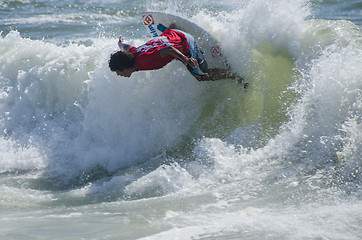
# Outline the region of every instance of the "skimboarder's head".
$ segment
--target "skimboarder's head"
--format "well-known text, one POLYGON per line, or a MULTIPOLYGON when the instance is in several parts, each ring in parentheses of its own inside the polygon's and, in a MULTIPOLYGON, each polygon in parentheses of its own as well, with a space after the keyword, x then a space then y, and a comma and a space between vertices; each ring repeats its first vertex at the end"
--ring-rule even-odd
POLYGON ((133 72, 137 70, 136 69, 134 65, 134 56, 131 52, 123 51, 122 50, 111 54, 111 56, 109 62, 109 66, 111 70, 112 71, 116 72, 118 76, 130 77, 133 72))

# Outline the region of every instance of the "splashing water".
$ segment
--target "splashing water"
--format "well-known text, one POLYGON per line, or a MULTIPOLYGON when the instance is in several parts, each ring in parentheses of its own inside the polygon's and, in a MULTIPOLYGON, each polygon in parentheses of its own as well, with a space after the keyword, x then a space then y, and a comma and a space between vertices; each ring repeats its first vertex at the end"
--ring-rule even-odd
POLYGON ((2 14, 0 45, 0 213, 0 237, 8 239, 84 238, 95 239, 324 239, 359 239, 361 235, 361 130, 362 49, 358 15, 362 7, 353 1, 345 9, 354 9, 358 14, 350 13, 349 21, 358 18, 352 23, 324 10, 341 6, 339 1, 325 5, 317 2, 293 1, 178 1, 174 9, 175 1, 101 1, 74 2, 69 0, 60 2, 5 1, 1 3, 12 15, 2 14), (159 70, 134 73, 130 79, 119 78, 107 68, 110 53, 116 50, 117 37, 121 33, 131 44, 140 45, 146 40, 138 14, 145 10, 163 11, 186 17, 206 29, 219 39, 232 70, 244 76, 249 85, 247 89, 232 80, 199 83, 176 61, 159 70), (58 7, 51 14, 44 14, 53 5, 58 7), (323 19, 318 19, 315 12, 320 13, 323 19))

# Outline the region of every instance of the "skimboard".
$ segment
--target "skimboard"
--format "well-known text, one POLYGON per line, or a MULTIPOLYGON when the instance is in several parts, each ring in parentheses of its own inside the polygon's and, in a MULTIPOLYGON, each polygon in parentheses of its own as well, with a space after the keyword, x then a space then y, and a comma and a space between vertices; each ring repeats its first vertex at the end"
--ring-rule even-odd
POLYGON ((144 12, 141 14, 144 27, 145 26, 146 30, 151 37, 158 37, 165 31, 169 28, 174 28, 188 33, 192 35, 199 45, 201 50, 203 51, 204 57, 207 62, 209 68, 222 68, 227 69, 229 68, 226 60, 222 53, 219 41, 209 33, 205 30, 196 24, 192 22, 177 16, 171 14, 158 12, 144 12))

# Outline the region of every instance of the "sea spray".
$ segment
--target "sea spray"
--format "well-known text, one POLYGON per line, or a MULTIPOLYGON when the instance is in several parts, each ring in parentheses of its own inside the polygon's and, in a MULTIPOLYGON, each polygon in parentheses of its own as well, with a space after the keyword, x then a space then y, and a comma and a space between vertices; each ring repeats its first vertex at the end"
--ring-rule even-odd
MULTIPOLYGON (((359 27, 350 22, 320 19, 310 14, 314 5, 326 6, 318 0, 307 6, 305 1, 210 1, 182 2, 177 10, 172 9, 174 1, 152 1, 146 10, 166 11, 188 18, 206 29, 219 39, 232 69, 242 75, 249 84, 247 90, 232 80, 216 82, 197 82, 179 62, 173 62, 165 68, 156 71, 135 73, 130 79, 120 78, 108 70, 109 54, 117 49, 118 35, 124 35, 129 43, 137 46, 147 40, 138 13, 146 9, 141 1, 91 1, 80 5, 69 0, 37 3, 20 1, 16 3, 3 2, 11 14, 30 9, 36 14, 48 7, 55 11, 48 14, 48 23, 42 17, 36 24, 36 17, 29 18, 28 24, 19 24, 10 13, 6 21, 20 32, 4 29, 0 39, 0 107, 1 111, 0 170, 0 236, 4 238, 65 238, 69 237, 121 239, 219 238, 250 239, 304 239, 309 238, 360 239, 361 133, 361 35, 359 27), (77 12, 63 22, 59 20, 62 10, 77 12)), ((340 6, 332 1, 327 6, 340 6)), ((26 22, 27 14, 20 21, 26 22)))

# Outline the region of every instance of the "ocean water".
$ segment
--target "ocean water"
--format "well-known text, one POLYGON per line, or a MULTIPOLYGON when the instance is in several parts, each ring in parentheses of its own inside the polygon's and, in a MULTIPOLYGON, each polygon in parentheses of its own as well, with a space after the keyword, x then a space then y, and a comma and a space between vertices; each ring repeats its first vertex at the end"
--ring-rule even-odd
POLYGON ((0 8, 0 239, 269 239, 362 239, 362 146, 361 110, 362 106, 362 2, 357 0, 293 0, 199 0, 195 1, 91 0, 1 0, 0 8), (232 79, 213 82, 197 82, 179 62, 173 62, 161 70, 135 73, 131 78, 120 78, 108 69, 109 54, 117 49, 117 39, 121 34, 130 44, 139 45, 148 39, 140 19, 141 11, 164 11, 189 19, 206 29, 218 38, 233 71, 242 75, 250 85, 246 90, 232 79))

